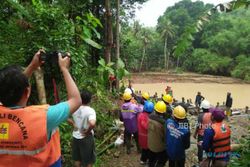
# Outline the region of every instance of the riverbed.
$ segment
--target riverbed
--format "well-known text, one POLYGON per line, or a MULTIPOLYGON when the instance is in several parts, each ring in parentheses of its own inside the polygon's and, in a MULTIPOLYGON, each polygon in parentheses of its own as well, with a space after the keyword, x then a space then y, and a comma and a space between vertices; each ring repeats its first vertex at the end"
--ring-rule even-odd
MULTIPOLYGON (((173 91, 173 95, 175 99, 181 100, 182 96, 186 99, 190 99, 191 98, 193 103, 194 103, 197 92, 200 91, 202 96, 204 96, 212 105, 216 105, 218 101, 220 105, 227 100, 226 99, 227 92, 231 92, 231 95, 233 99, 233 104, 232 108, 245 108, 245 106, 250 106, 250 84, 231 84, 209 83, 168 83, 168 86, 171 86, 173 91)), ((150 95, 152 95, 156 92, 158 93, 158 97, 159 97, 166 91, 164 91, 167 85, 166 83, 144 83, 142 84, 134 83, 133 86, 135 90, 141 90, 142 92, 146 91, 150 93, 150 95)))

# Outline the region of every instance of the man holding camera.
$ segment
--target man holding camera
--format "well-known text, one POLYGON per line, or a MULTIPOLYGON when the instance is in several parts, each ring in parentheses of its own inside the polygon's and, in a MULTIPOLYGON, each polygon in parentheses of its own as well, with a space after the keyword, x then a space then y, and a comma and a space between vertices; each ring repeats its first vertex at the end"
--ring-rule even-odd
POLYGON ((61 54, 59 53, 58 63, 65 82, 68 96, 68 100, 53 106, 45 105, 26 106, 30 95, 31 89, 28 79, 37 68, 43 63, 40 57, 44 50, 39 50, 34 56, 31 62, 24 72, 23 72, 21 68, 17 66, 9 66, 5 67, 0 70, 0 100, 2 104, 0 108, 0 166, 12 166, 25 167, 29 166, 42 167, 61 167, 61 160, 60 139, 59 132, 57 127, 64 121, 67 120, 68 116, 76 111, 81 106, 81 98, 78 89, 69 72, 70 58, 68 52, 66 57, 62 58, 61 54))

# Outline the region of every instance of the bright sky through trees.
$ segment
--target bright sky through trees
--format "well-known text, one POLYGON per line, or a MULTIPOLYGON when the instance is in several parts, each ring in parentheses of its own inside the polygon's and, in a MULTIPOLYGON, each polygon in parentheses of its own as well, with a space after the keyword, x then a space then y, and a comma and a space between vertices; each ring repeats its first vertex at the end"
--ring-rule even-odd
MULTIPOLYGON (((151 27, 156 25, 157 24, 157 20, 160 15, 162 15, 167 8, 167 7, 172 6, 176 3, 180 1, 181 0, 149 0, 149 1, 144 4, 143 3, 142 9, 136 11, 136 20, 138 20, 143 24, 146 26, 151 27)), ((216 5, 220 3, 230 2, 232 0, 201 0, 205 3, 210 3, 216 5)), ((197 0, 193 0, 191 1, 195 1, 197 0)))

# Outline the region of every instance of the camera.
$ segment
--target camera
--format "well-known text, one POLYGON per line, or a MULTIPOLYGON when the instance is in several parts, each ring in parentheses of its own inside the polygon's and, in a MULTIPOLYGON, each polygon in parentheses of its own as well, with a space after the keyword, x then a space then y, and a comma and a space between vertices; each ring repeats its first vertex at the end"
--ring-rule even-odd
POLYGON ((67 56, 67 54, 63 52, 57 51, 52 51, 54 52, 50 52, 44 53, 42 52, 40 57, 40 61, 44 61, 46 63, 58 63, 59 52, 61 54, 63 58, 67 56))

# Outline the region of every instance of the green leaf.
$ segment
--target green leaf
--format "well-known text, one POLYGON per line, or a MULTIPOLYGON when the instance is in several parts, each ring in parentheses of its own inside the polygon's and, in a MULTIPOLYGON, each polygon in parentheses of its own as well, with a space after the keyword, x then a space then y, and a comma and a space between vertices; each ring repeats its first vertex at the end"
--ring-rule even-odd
POLYGON ((99 65, 100 65, 104 67, 105 67, 105 60, 102 58, 98 61, 99 65))
POLYGON ((119 58, 117 64, 118 62, 118 68, 124 68, 125 66, 125 65, 121 58, 119 58))
POLYGON ((101 49, 102 47, 102 46, 89 38, 84 38, 83 40, 88 44, 92 46, 93 47, 98 48, 96 49, 101 49))
POLYGON ((91 28, 94 32, 95 33, 97 38, 100 39, 101 37, 100 33, 98 32, 97 31, 95 28, 91 27, 91 28))
POLYGON ((115 63, 111 62, 106 65, 109 67, 110 67, 114 65, 114 64, 115 63))

